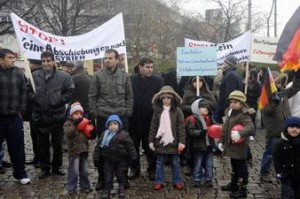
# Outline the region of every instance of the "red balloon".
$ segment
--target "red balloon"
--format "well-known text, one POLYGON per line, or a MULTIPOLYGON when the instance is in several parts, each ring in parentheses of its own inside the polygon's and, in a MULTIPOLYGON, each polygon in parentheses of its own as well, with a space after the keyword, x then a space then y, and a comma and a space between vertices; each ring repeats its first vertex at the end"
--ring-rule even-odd
MULTIPOLYGON (((244 128, 245 127, 241 124, 237 124, 233 126, 231 130, 231 132, 234 131, 238 131, 239 132, 243 130, 244 128)), ((232 141, 232 143, 237 144, 239 144, 243 142, 245 138, 243 137, 242 137, 236 142, 232 141)))
POLYGON ((216 139, 214 138, 219 138, 221 137, 221 133, 223 126, 218 124, 214 124, 210 126, 209 126, 207 130, 208 136, 211 138, 216 139))
POLYGON ((94 130, 94 126, 92 125, 87 125, 84 130, 84 132, 85 136, 89 139, 93 139, 92 138, 91 132, 94 130))

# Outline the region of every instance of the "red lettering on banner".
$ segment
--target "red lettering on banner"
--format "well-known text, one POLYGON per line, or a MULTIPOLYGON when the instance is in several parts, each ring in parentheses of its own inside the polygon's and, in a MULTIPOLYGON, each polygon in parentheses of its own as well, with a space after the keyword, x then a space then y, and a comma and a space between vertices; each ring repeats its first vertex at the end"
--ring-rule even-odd
POLYGON ((65 41, 62 39, 60 39, 60 40, 56 38, 51 36, 47 36, 46 34, 31 26, 27 24, 22 24, 22 21, 20 20, 18 20, 18 22, 20 30, 21 31, 25 33, 29 33, 33 35, 36 35, 41 39, 45 41, 47 41, 47 39, 50 43, 59 42, 63 45, 65 45, 65 41))
POLYGON ((19 19, 18 22, 19 26, 20 24, 20 30, 23 32, 27 33, 28 31, 28 26, 27 25, 23 25, 19 19))

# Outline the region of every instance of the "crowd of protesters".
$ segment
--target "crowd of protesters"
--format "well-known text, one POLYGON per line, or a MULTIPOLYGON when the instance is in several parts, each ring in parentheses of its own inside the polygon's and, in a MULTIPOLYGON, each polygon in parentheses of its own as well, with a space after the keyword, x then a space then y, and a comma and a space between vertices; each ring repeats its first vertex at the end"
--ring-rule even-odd
POLYGON ((231 179, 228 185, 220 187, 222 191, 229 191, 232 198, 247 198, 248 166, 252 159, 249 142, 255 135, 257 117, 261 117, 261 124, 266 132, 266 143, 261 162, 260 178, 263 183, 271 183, 271 164, 274 156, 276 176, 282 183, 282 198, 294 197, 299 199, 300 173, 299 158, 292 158, 299 154, 300 136, 300 112, 291 112, 290 106, 296 106, 299 101, 295 102, 297 93, 300 89, 300 72, 292 72, 293 78, 273 72, 274 81, 278 91, 272 95, 268 104, 257 114, 259 97, 268 72, 264 67, 258 70, 253 66, 244 63, 238 68, 238 59, 232 55, 226 58, 222 67, 218 68, 216 77, 177 77, 174 67, 168 73, 158 76, 153 73, 155 63, 149 58, 141 58, 135 69, 135 73, 131 76, 119 67, 119 52, 113 49, 105 51, 104 67, 91 76, 85 71, 83 62, 79 61, 66 63, 62 66, 63 71, 58 70, 52 52, 48 51, 42 52, 40 60, 29 60, 32 79, 28 78, 14 65, 15 55, 10 49, 0 49, 0 173, 5 172, 2 165, 5 140, 13 169, 13 176, 23 185, 30 183, 30 179, 25 170, 25 159, 23 121, 29 121, 34 158, 26 164, 32 164, 41 170, 37 177, 42 180, 51 175, 65 176, 62 166, 63 136, 67 138, 69 156, 67 189, 70 195, 76 194, 78 177, 81 190, 87 193, 92 191, 87 171, 88 139, 98 139, 94 151, 93 160, 98 172, 98 178, 95 190, 103 190, 102 199, 110 198, 113 179, 115 175, 119 184, 119 198, 126 198, 125 189, 131 188, 129 181, 140 177, 141 172, 140 157, 142 147, 148 163, 147 171, 149 180, 154 181, 154 189, 159 190, 164 188, 164 164, 169 161, 172 166, 172 175, 174 188, 179 190, 183 189, 180 165, 187 165, 188 170, 187 175, 191 175, 195 187, 199 187, 202 183, 208 188, 213 187, 213 153, 230 157, 232 169, 231 179), (216 124, 223 127, 220 133, 220 139, 214 139, 209 134, 209 128, 216 124), (50 156, 50 146, 54 148, 50 156), (289 86, 285 87, 287 82, 291 82, 289 86))

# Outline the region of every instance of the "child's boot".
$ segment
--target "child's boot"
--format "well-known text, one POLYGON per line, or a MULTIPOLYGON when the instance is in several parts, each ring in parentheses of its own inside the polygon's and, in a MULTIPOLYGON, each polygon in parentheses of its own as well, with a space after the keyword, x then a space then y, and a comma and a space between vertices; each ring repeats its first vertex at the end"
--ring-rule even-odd
POLYGON ((120 185, 119 188, 119 198, 125 198, 126 196, 125 189, 123 185, 120 185))
POLYGON ((102 199, 110 199, 110 190, 105 189, 102 191, 101 198, 102 199))
POLYGON ((230 197, 233 198, 243 198, 247 197, 247 186, 248 182, 247 178, 243 178, 239 185, 239 189, 237 191, 230 193, 230 197))
POLYGON ((221 190, 224 191, 229 191, 233 192, 238 190, 238 176, 236 174, 232 174, 231 177, 231 182, 229 183, 225 186, 221 186, 221 190))

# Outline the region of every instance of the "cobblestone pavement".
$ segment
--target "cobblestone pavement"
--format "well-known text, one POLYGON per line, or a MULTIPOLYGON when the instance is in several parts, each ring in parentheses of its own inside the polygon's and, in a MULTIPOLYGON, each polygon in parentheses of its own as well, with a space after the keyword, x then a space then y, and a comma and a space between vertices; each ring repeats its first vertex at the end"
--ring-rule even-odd
MULTIPOLYGON (((176 190, 172 187, 171 174, 170 168, 166 166, 166 187, 159 191, 153 190, 153 182, 150 182, 147 177, 145 159, 142 155, 142 173, 141 177, 130 182, 132 187, 126 191, 127 198, 134 199, 161 199, 159 198, 172 199, 180 198, 189 199, 194 199, 198 198, 205 199, 224 199, 229 198, 229 193, 220 191, 220 187, 228 183, 230 178, 230 164, 228 158, 224 158, 214 155, 214 179, 213 188, 206 188, 203 186, 199 188, 192 187, 192 182, 189 177, 184 175, 185 171, 185 167, 182 167, 182 175, 184 183, 184 189, 180 191, 176 190)), ((30 165, 26 165, 26 169, 31 179, 31 184, 27 185, 20 185, 12 176, 11 168, 7 168, 5 174, 0 174, 0 199, 23 199, 27 198, 34 199, 62 199, 66 198, 83 199, 101 198, 101 191, 96 191, 86 194, 87 193, 82 193, 78 190, 77 194, 73 196, 69 196, 66 187, 67 175, 62 177, 52 176, 42 180, 38 179, 39 170, 30 165)), ((251 147, 253 155, 253 167, 249 168, 248 198, 261 199, 269 199, 278 198, 280 190, 280 185, 277 184, 275 179, 273 177, 273 183, 261 183, 259 176, 260 161, 264 145, 264 135, 263 130, 259 130, 255 138, 255 141, 251 141, 251 147)), ((95 143, 91 141, 90 146, 89 165, 90 179, 93 190, 98 176, 93 166, 91 155, 95 143)), ((25 128, 26 157, 27 161, 32 159, 31 141, 27 125, 25 128)), ((67 172, 68 159, 67 158, 67 153, 65 150, 64 155, 63 169, 67 172)), ((115 184, 113 193, 116 193, 117 184, 115 184)), ((113 198, 119 198, 116 194, 113 194, 113 198)))

